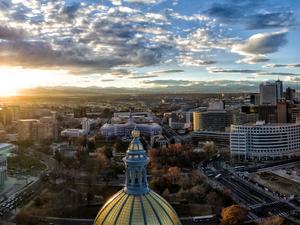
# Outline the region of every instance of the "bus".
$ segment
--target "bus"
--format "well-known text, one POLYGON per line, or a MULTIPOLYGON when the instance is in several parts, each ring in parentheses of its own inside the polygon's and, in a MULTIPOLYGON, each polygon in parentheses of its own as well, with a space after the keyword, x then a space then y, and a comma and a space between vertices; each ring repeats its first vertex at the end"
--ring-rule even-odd
POLYGON ((237 172, 245 172, 246 168, 245 166, 236 166, 235 168, 234 166, 234 171, 237 172))
POLYGON ((199 216, 193 217, 193 221, 194 223, 198 223, 207 221, 211 221, 215 220, 216 215, 209 215, 205 216, 199 216))

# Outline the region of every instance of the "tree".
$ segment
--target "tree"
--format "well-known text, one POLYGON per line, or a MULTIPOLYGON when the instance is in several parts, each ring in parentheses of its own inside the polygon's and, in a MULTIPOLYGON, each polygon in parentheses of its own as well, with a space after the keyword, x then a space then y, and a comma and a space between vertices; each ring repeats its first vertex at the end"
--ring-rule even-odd
POLYGON ((94 196, 94 192, 90 187, 87 193, 87 196, 86 197, 88 202, 90 202, 94 200, 95 194, 94 196))
POLYGON ((104 145, 103 151, 107 158, 112 158, 113 157, 112 150, 111 146, 106 145, 105 147, 104 145))
POLYGON ((208 157, 210 158, 211 157, 217 152, 216 145, 215 146, 214 142, 206 142, 203 147, 203 149, 208 157))
POLYGON ((123 142, 122 140, 118 139, 115 145, 115 148, 117 152, 123 152, 123 153, 127 151, 129 144, 128 142, 123 142))
POLYGON ((171 183, 174 184, 178 183, 181 177, 181 172, 180 168, 176 167, 170 167, 167 172, 166 176, 171 183))
POLYGON ((101 152, 98 152, 96 157, 98 165, 98 168, 101 169, 107 169, 109 165, 109 160, 105 154, 101 152))
POLYGON ((259 225, 282 225, 284 222, 284 218, 283 218, 279 216, 272 216, 274 217, 270 217, 262 221, 259 225))
POLYGON ((63 158, 61 154, 57 149, 55 152, 55 153, 54 157, 56 161, 60 164, 63 160, 63 158))
POLYGON ((94 139, 89 139, 87 142, 88 151, 90 152, 94 152, 96 148, 96 144, 94 139))
POLYGON ((222 209, 221 216, 221 225, 238 225, 242 224, 245 220, 247 215, 247 211, 242 207, 239 205, 233 205, 222 209))
POLYGON ((40 207, 44 204, 42 198, 38 196, 34 201, 34 203, 36 207, 40 207))

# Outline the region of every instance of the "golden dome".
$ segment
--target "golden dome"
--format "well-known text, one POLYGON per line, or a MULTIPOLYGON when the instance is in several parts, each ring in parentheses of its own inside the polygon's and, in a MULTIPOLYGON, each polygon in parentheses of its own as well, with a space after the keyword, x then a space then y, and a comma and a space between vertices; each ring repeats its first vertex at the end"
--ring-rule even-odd
POLYGON ((149 188, 147 178, 147 165, 149 161, 144 148, 140 140, 140 134, 138 130, 134 129, 132 132, 133 139, 130 144, 125 157, 124 156, 125 170, 125 174, 126 178, 125 183, 125 188, 113 196, 102 208, 99 212, 95 220, 94 225, 182 225, 176 213, 169 203, 149 188))
POLYGON ((112 197, 102 208, 99 212, 95 220, 94 225, 145 225, 180 225, 181 223, 176 213, 169 203, 155 192, 151 190, 147 193, 142 195, 131 195, 127 193, 123 190, 121 190, 112 197))

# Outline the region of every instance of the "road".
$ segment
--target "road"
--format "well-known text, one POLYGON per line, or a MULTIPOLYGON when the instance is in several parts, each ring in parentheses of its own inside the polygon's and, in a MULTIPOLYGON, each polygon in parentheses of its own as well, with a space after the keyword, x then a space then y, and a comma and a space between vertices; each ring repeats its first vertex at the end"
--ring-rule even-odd
POLYGON ((292 211, 296 209, 292 205, 287 203, 282 200, 280 200, 266 191, 262 189, 257 188, 254 184, 240 178, 233 176, 224 176, 217 179, 217 183, 218 182, 226 188, 231 190, 232 196, 235 201, 240 204, 245 206, 248 210, 248 214, 249 218, 254 219, 262 218, 271 215, 276 215, 284 217, 289 217, 292 211))
MULTIPOLYGON (((94 220, 90 219, 78 219, 60 218, 48 217, 46 218, 41 218, 41 221, 44 221, 50 224, 61 225, 93 225, 94 220)), ((216 221, 206 221, 195 223, 194 223, 192 218, 190 217, 186 218, 181 218, 182 225, 216 225, 220 224, 216 221)))

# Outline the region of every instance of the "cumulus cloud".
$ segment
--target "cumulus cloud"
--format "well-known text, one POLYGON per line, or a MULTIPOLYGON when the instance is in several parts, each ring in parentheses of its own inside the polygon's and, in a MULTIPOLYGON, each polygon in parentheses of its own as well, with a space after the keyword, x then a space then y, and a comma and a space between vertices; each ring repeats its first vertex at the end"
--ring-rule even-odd
MULTIPOLYGON (((160 62, 164 51, 171 47, 169 44, 157 41, 154 41, 155 37, 161 38, 167 34, 159 24, 167 19, 162 14, 158 13, 144 13, 138 10, 123 6, 109 7, 99 4, 95 4, 77 3, 67 4, 63 1, 32 1, 12 5, 7 17, 14 25, 14 29, 9 26, 0 26, 0 39, 5 40, 0 43, 0 51, 1 65, 41 68, 58 68, 68 70, 71 74, 108 73, 116 74, 121 71, 117 68, 130 66, 141 67, 154 65, 160 62), (16 20, 15 16, 25 18, 27 22, 16 20), (145 30, 156 30, 161 31, 149 33, 145 30), (140 21, 133 21, 129 18, 140 18, 140 21), (26 36, 24 30, 18 27, 23 27, 30 35, 26 36), (39 18, 34 20, 29 18, 39 18)), ((122 73, 129 73, 123 69, 122 73)))
POLYGON ((232 47, 231 51, 239 54, 245 56, 245 58, 241 60, 237 61, 240 62, 248 63, 250 64, 260 62, 264 62, 268 61, 268 58, 264 55, 268 54, 273 53, 278 51, 278 49, 287 43, 287 30, 285 30, 278 32, 264 33, 260 33, 253 35, 245 41, 242 43, 234 44, 232 47))
MULTIPOLYGON (((294 12, 284 10, 280 12, 269 10, 259 12, 256 18, 253 9, 255 4, 251 0, 241 1, 228 0, 228 5, 216 3, 204 12, 196 11, 192 13, 176 11, 177 6, 172 9, 162 9, 154 4, 165 2, 165 0, 126 0, 96 1, 67 1, 63 0, 21 1, 0 0, 0 29, 0 65, 15 66, 66 70, 75 75, 81 74, 107 74, 119 77, 127 77, 131 79, 153 78, 165 74, 180 73, 184 70, 169 69, 143 74, 134 74, 130 71, 137 67, 143 67, 176 63, 175 69, 179 66, 192 67, 200 67, 217 64, 217 54, 236 53, 244 57, 236 62, 250 64, 269 61, 268 55, 277 51, 286 44, 286 35, 287 31, 258 33, 243 41, 232 32, 228 35, 229 28, 220 21, 234 22, 239 17, 251 30, 257 27, 256 23, 259 19, 264 28, 288 26, 293 22, 294 12), (247 6, 251 9, 249 13, 244 14, 247 6), (251 23, 246 19, 252 17, 251 23)), ((178 0, 170 0, 171 3, 178 3, 178 0)), ((298 67, 297 64, 286 67, 298 67)))

